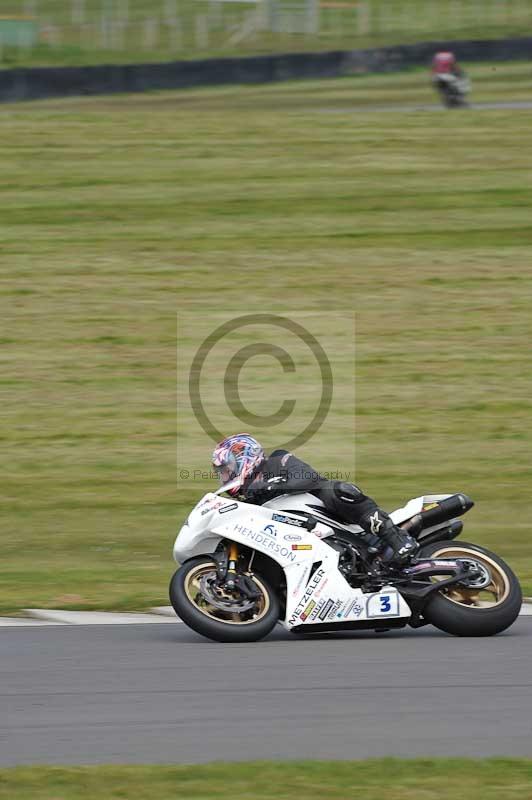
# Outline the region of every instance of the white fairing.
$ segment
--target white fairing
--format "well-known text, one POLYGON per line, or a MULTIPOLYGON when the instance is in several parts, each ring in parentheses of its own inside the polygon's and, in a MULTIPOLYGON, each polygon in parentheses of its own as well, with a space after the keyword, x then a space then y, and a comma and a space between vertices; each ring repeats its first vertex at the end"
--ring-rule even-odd
POLYGON ((433 77, 433 81, 447 83, 448 85, 455 86, 459 92, 466 94, 471 90, 471 83, 468 77, 464 76, 460 77, 452 73, 436 73, 433 77))
MULTIPOLYGON (((214 552, 221 539, 229 539, 266 554, 280 565, 286 575, 287 595, 285 619, 281 621, 287 629, 297 626, 348 622, 352 623, 391 618, 398 619, 411 617, 411 609, 395 587, 384 587, 378 592, 369 594, 350 586, 338 568, 339 552, 326 543, 333 530, 322 520, 311 532, 298 525, 297 511, 311 513, 319 518, 322 514, 315 508, 321 504, 314 496, 305 494, 277 497, 261 507, 221 497, 219 491, 205 495, 192 511, 175 541, 173 553, 175 561, 182 562, 195 556, 214 552)), ((409 501, 404 507, 391 513, 394 523, 400 524, 421 511, 426 505, 450 496, 450 494, 422 496, 409 501)), ((355 532, 362 530, 358 526, 334 525, 355 532)))

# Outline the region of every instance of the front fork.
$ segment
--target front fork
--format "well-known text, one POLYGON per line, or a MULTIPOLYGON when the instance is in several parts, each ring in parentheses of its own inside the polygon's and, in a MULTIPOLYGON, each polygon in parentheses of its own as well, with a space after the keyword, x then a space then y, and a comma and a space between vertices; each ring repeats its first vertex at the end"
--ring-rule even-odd
MULTIPOLYGON (((217 571, 218 575, 218 579, 223 588, 232 591, 237 591, 242 595, 249 599, 256 599, 261 597, 261 592, 255 583, 250 573, 244 574, 237 572, 237 566, 239 555, 238 543, 233 542, 229 542, 225 553, 227 560, 226 562, 225 557, 217 559, 218 566, 217 571)), ((254 556, 252 554, 248 567, 248 571, 254 556)))
POLYGON ((234 542, 230 542, 228 549, 228 558, 227 573, 226 586, 230 589, 235 588, 235 580, 238 557, 238 545, 234 542))

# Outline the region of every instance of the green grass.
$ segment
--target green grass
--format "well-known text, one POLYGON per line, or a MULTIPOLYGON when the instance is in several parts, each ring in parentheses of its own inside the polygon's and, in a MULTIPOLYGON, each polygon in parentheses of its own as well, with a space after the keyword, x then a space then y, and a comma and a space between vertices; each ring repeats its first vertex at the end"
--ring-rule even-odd
MULTIPOLYGON (((83 22, 72 19, 73 0, 31 0, 26 6, 29 10, 33 1, 41 28, 40 43, 31 51, 10 47, 3 48, 0 61, 5 67, 27 64, 52 64, 67 65, 161 61, 179 58, 245 55, 259 53, 346 49, 431 40, 509 37, 529 35, 532 29, 532 0, 491 0, 482 4, 477 0, 325 0, 320 3, 320 33, 305 33, 304 3, 278 3, 278 29, 287 31, 277 33, 261 28, 241 37, 242 26, 257 15, 257 6, 253 3, 215 3, 203 0, 128 0, 85 0, 83 22), (146 33, 147 19, 153 20, 152 33, 146 33), (177 14, 178 26, 169 23, 177 14), (207 37, 197 33, 198 29, 207 31, 207 37)), ((21 0, 3 0, 0 16, 21 15, 21 0)))
POLYGON ((180 800, 216 800, 224 798, 239 800, 319 800, 323 798, 342 800, 353 797, 363 800, 380 800, 384 795, 391 800, 452 800, 463 796, 474 800, 526 800, 532 797, 532 762, 527 759, 509 759, 497 758, 482 760, 454 759, 425 759, 403 760, 389 758, 376 760, 343 762, 261 762, 241 764, 216 764, 201 766, 173 766, 35 767, 0 770, 0 800, 93 800, 104 797, 108 799, 167 800, 178 796, 180 800))
MULTIPOLYGON (((2 439, 0 610, 5 613, 29 606, 132 609, 166 603, 173 537, 192 503, 212 484, 207 480, 178 480, 176 468, 206 469, 213 444, 193 419, 187 400, 188 367, 201 340, 224 319, 258 310, 291 315, 319 338, 331 358, 334 380, 333 406, 322 431, 297 452, 320 469, 356 470, 355 480, 388 509, 424 492, 462 490, 478 502, 467 518, 465 538, 491 547, 509 560, 532 595, 532 550, 529 531, 531 466, 532 200, 529 154, 532 150, 532 111, 426 112, 415 114, 353 113, 352 107, 371 103, 434 102, 424 74, 411 74, 86 100, 78 99, 2 107, 0 135, 0 250, 2 439), (353 375, 356 379, 356 414, 353 409, 353 375)), ((242 373, 242 398, 255 413, 270 413, 295 389, 273 360, 258 356, 242 373)), ((472 67, 476 100, 527 98, 532 78, 528 64, 504 68, 472 67)), ((244 426, 227 411, 221 383, 228 358, 248 340, 243 333, 223 345, 206 374, 204 401, 218 425, 229 432, 244 426)), ((310 367, 298 378, 296 415, 275 430, 251 429, 271 448, 308 420, 317 398, 317 377, 310 367)), ((299 367, 308 356, 289 341, 299 367)), ((253 341, 265 334, 249 329, 253 341)))

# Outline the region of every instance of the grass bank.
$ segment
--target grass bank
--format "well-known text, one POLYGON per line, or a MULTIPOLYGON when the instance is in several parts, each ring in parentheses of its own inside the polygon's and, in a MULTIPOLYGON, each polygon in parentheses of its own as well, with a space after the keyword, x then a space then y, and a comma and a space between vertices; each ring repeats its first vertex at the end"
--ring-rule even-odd
POLYGON ((390 800, 450 800, 465 795, 472 800, 525 800, 532 796, 532 762, 527 759, 430 759, 400 760, 388 758, 355 762, 267 762, 176 767, 172 766, 38 767, 0 770, 0 799, 5 800, 91 800, 135 797, 139 800, 168 800, 176 796, 183 800, 211 800, 229 798, 240 800, 319 800, 326 798, 341 800, 355 796, 363 800, 380 800, 384 794, 390 800))
MULTIPOLYGON (((532 111, 381 113, 352 111, 373 104, 434 102, 424 74, 411 74, 86 100, 70 100, 2 107, 0 137, 1 388, 4 398, 0 612, 31 606, 132 609, 165 603, 173 536, 192 502, 212 484, 193 474, 208 465, 212 442, 195 421, 187 396, 188 372, 199 343, 224 319, 259 310, 294 316, 322 342, 334 369, 333 403, 323 429, 297 452, 322 470, 343 469, 389 509, 422 492, 462 490, 478 501, 467 521, 467 539, 491 547, 509 560, 532 595, 532 551, 529 532, 531 464, 532 204, 532 111)), ((298 378, 294 416, 271 430, 234 420, 224 397, 223 374, 235 347, 264 337, 259 329, 226 341, 204 377, 204 400, 220 430, 249 427, 272 448, 309 420, 318 382, 311 370, 298 378)), ((263 355, 247 364, 241 375, 242 399, 255 414, 270 414, 294 387, 275 361, 263 355)), ((522 99, 530 96, 530 65, 505 67, 472 67, 476 100, 522 99)), ((304 367, 309 355, 297 351, 297 364, 304 367)))

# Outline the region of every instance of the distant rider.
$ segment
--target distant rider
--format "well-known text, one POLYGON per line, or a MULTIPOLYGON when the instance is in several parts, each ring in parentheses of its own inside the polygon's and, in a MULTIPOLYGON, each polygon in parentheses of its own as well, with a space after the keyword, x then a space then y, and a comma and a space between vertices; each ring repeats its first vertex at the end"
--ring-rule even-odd
POLYGON ((310 466, 285 450, 275 450, 268 458, 257 440, 248 434, 243 433, 228 437, 218 444, 213 453, 213 467, 220 479, 222 486, 238 479, 239 483, 228 492, 258 506, 279 495, 308 492, 320 499, 326 510, 336 518, 346 523, 360 525, 366 534, 377 536, 382 543, 380 555, 381 560, 393 565, 405 564, 418 549, 417 541, 394 524, 388 514, 378 507, 374 500, 367 496, 354 484, 326 479, 310 466))
POLYGON ((432 80, 436 88, 440 91, 446 87, 451 82, 462 95, 466 93, 468 85, 467 75, 459 65, 453 52, 449 51, 440 51, 435 54, 432 61, 432 80))

